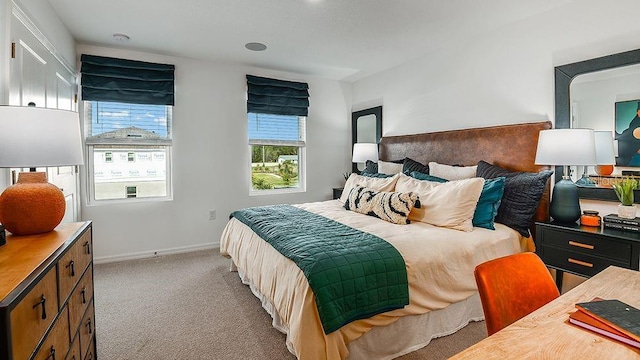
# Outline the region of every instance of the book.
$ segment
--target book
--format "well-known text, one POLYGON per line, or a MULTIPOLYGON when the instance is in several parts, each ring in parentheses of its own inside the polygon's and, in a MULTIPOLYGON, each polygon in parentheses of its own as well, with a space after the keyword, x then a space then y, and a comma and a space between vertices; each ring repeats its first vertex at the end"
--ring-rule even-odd
POLYGON ((597 299, 594 301, 579 303, 575 304, 576 308, 588 315, 623 333, 630 338, 636 341, 640 342, 640 310, 617 299, 609 300, 603 300, 597 299))
POLYGON ((606 228, 636 232, 640 232, 640 226, 631 225, 619 223, 614 223, 604 221, 603 226, 606 228))
POLYGON ((640 227, 640 218, 638 217, 631 219, 622 218, 618 216, 615 214, 611 214, 603 216, 603 221, 606 223, 614 223, 638 226, 640 227))
POLYGON ((577 310, 569 315, 569 321, 570 323, 594 332, 640 349, 640 341, 637 341, 631 338, 622 332, 602 322, 580 310, 577 310))

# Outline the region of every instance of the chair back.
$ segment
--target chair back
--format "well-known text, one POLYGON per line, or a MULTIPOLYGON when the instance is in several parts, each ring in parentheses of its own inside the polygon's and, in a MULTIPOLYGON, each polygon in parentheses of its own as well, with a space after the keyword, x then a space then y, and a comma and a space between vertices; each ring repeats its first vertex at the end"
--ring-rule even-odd
POLYGON ((527 252, 499 258, 482 263, 475 268, 474 273, 484 313, 488 335, 491 335, 544 305, 559 296, 559 292, 549 271, 539 257, 535 253, 527 252))

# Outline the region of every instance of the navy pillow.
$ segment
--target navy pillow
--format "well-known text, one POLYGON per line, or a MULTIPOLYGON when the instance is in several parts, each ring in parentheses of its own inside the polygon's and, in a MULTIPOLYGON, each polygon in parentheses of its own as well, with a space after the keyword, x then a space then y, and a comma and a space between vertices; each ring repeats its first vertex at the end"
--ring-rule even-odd
POLYGON ((395 175, 390 174, 378 173, 371 173, 365 172, 363 171, 360 175, 362 176, 376 178, 386 178, 394 176, 395 175))
POLYGON ((529 229, 531 225, 542 195, 546 187, 547 182, 553 171, 549 170, 545 170, 538 173, 518 172, 514 172, 488 163, 484 161, 479 161, 476 175, 488 179, 493 179, 499 177, 505 177, 504 193, 495 220, 496 221, 510 227, 519 232, 522 236, 529 237, 530 235, 529 229))
POLYGON ((486 229, 495 230, 494 221, 501 203, 505 187, 505 177, 498 177, 494 179, 485 179, 485 182, 473 216, 473 226, 481 227, 486 229))
POLYGON ((421 163, 412 159, 407 157, 403 161, 403 168, 402 172, 407 175, 408 175, 415 171, 424 174, 428 174, 429 170, 428 166, 424 165, 421 163))
MULTIPOLYGON (((374 162, 368 159, 365 163, 365 169, 361 172, 365 172, 370 174, 374 174, 378 173, 378 166, 377 162, 374 162)), ((402 163, 405 161, 403 160, 393 160, 389 162, 398 163, 402 163)))
POLYGON ((430 175, 418 171, 414 171, 410 173, 410 176, 414 178, 419 180, 423 180, 437 182, 441 183, 448 182, 448 180, 438 177, 430 175))

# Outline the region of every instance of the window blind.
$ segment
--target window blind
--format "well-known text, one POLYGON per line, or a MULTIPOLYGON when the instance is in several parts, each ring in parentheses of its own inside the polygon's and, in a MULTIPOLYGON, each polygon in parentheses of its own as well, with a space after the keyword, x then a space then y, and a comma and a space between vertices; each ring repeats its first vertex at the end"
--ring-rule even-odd
POLYGON ((175 65, 162 64, 81 54, 81 83, 83 100, 96 101, 106 101, 158 105, 174 105, 174 75, 175 65))
POLYGON ((279 115, 308 116, 309 99, 308 84, 306 83, 287 81, 247 75, 247 89, 248 93, 247 108, 247 113, 255 113, 279 115))
POLYGON ((301 146, 305 145, 304 117, 267 114, 262 114, 248 113, 248 125, 249 145, 301 146))

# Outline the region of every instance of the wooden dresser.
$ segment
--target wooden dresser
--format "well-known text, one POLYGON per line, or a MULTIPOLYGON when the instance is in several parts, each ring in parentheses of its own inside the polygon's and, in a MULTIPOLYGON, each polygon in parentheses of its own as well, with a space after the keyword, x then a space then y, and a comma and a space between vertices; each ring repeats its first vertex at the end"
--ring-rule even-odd
POLYGON ((14 236, 7 234, 7 244, 0 247, 0 360, 21 360, 25 359, 50 360, 92 360, 96 358, 95 343, 93 293, 93 255, 91 222, 60 224, 55 230, 44 234, 24 236, 14 236))

